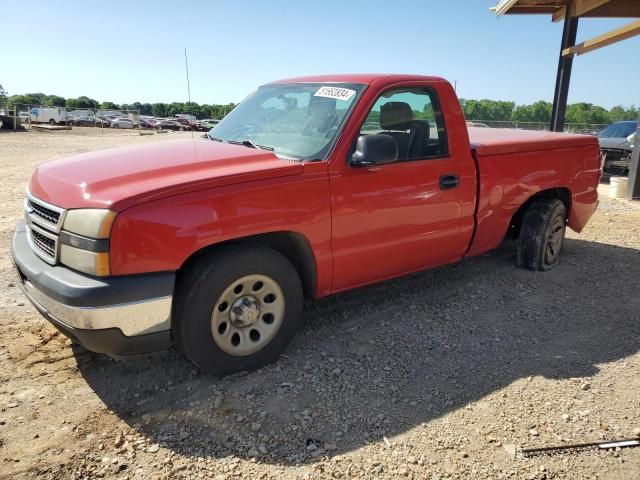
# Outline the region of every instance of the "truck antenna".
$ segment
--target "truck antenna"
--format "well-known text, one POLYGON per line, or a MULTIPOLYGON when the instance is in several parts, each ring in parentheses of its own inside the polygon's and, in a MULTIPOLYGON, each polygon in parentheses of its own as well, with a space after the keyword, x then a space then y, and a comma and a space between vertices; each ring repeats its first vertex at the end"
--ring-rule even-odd
POLYGON ((186 77, 188 93, 188 102, 191 103, 190 88, 189 75, 188 64, 187 51, 186 46, 184 50, 185 59, 185 63, 186 77))

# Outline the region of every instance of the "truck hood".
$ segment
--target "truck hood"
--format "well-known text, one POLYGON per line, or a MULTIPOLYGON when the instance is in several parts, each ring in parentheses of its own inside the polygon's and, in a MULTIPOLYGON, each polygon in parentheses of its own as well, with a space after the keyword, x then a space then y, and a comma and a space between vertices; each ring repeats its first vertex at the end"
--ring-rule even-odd
POLYGON ((632 150, 632 144, 626 139, 628 138, 599 138, 599 143, 601 148, 606 148, 628 150, 632 150))
POLYGON ((118 211, 140 203, 172 195, 219 186, 297 174, 303 169, 301 163, 279 159, 274 153, 242 146, 199 139, 171 141, 91 152, 45 163, 39 166, 33 174, 29 183, 29 190, 36 197, 63 208, 108 208, 118 211))

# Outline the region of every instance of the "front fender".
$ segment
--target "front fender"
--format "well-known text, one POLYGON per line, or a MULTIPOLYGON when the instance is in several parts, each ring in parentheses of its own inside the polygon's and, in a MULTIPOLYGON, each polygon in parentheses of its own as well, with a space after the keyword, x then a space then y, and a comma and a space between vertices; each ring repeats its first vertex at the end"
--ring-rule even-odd
POLYGON ((329 291, 331 284, 332 263, 330 245, 330 203, 328 178, 326 174, 326 165, 310 164, 307 172, 297 176, 264 180, 221 187, 184 194, 153 201, 124 210, 117 217, 112 230, 110 245, 112 275, 123 275, 178 270, 186 260, 199 250, 224 242, 272 232, 293 232, 304 237, 312 249, 317 269, 317 292, 329 291))

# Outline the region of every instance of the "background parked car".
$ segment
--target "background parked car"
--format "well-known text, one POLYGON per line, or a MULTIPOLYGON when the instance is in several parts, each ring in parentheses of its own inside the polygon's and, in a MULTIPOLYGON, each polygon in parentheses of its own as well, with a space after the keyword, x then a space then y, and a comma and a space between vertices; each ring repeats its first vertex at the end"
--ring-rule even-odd
POLYGON ((150 129, 154 128, 155 124, 158 123, 154 120, 150 119, 145 119, 141 118, 139 122, 140 128, 146 129, 150 129))
POLYGON ((86 127, 100 126, 99 122, 98 124, 98 119, 94 117, 76 117, 72 119, 68 121, 68 123, 73 126, 88 126, 86 127))
POLYGON ((96 117, 96 126, 98 127, 105 128, 109 128, 111 125, 111 119, 109 118, 100 117, 96 117))
POLYGON ((129 119, 125 118, 116 118, 111 121, 111 128, 121 128, 130 129, 135 128, 135 125, 133 121, 129 119))
POLYGON ((190 127, 190 129, 195 130, 197 130, 197 126, 195 122, 189 119, 179 117, 172 120, 176 121, 182 125, 190 127))
POLYGON ((622 174, 627 173, 630 167, 631 157, 637 133, 638 121, 620 121, 612 124, 600 131, 597 135, 602 152, 605 154, 605 169, 621 171, 622 174))
POLYGON ((184 125, 176 121, 172 120, 168 120, 164 119, 166 120, 161 120, 157 122, 154 126, 155 129, 160 130, 164 129, 169 130, 181 131, 192 130, 192 128, 188 125, 184 125))
POLYGON ((215 119, 205 119, 198 122, 200 123, 203 130, 204 131, 208 131, 215 127, 219 122, 219 120, 215 119))

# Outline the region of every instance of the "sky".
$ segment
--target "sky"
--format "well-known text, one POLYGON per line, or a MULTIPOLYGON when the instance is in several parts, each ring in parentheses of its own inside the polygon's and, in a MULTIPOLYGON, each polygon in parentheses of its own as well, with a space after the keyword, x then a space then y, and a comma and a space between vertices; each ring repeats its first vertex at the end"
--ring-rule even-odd
MULTIPOLYGON (((374 72, 437 75, 456 83, 459 97, 510 100, 520 104, 541 100, 552 101, 563 22, 552 23, 548 15, 495 17, 489 10, 498 0, 340 0, 306 1, 210 0, 206 1, 146 0, 73 1, 0 0, 0 18, 4 18, 0 59, 0 84, 11 94, 41 92, 69 97, 85 96, 114 103, 187 101, 184 51, 187 47, 192 101, 200 103, 236 103, 260 85, 276 79, 312 74, 374 72)), ((569 102, 586 102, 605 106, 640 104, 638 81, 640 77, 640 36, 606 48, 575 58, 569 102)), ((627 19, 581 19, 578 34, 579 42, 631 21, 627 19)))

